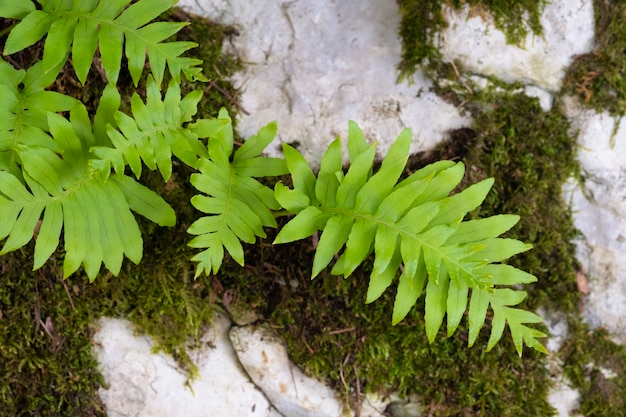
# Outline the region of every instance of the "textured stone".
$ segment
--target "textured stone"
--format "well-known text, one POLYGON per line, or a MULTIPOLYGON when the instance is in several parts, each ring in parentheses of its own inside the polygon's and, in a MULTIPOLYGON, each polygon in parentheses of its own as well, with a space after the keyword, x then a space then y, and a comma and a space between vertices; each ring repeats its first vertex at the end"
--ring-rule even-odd
POLYGON ((230 339, 242 366, 256 386, 263 391, 269 400, 280 413, 290 417, 335 417, 341 415, 343 407, 333 391, 322 383, 307 376, 289 361, 287 351, 283 343, 270 331, 263 327, 246 326, 244 327, 233 327, 230 332, 230 339))
POLYGON ((626 313, 626 251, 626 161, 623 157, 626 153, 626 123, 622 120, 618 129, 616 127, 617 120, 606 113, 599 113, 584 109, 574 100, 570 99, 566 101, 566 111, 572 122, 574 129, 579 131, 578 143, 579 143, 578 155, 585 184, 579 184, 572 181, 566 188, 565 196, 571 201, 576 227, 583 233, 583 238, 577 243, 579 260, 587 279, 589 292, 584 301, 584 315, 592 327, 605 327, 611 332, 614 340, 626 345, 626 322, 622 319, 626 313))
POLYGON ((519 81, 540 87, 550 91, 559 91, 565 68, 571 64, 575 55, 589 52, 593 46, 594 23, 593 4, 587 0, 555 0, 548 3, 542 15, 541 22, 544 29, 544 36, 528 35, 522 47, 507 43, 504 33, 496 29, 492 21, 486 21, 484 16, 469 16, 469 8, 465 7, 461 13, 446 7, 445 12, 449 26, 441 36, 440 49, 447 61, 459 60, 465 68, 472 72, 497 77, 508 82, 519 81))
POLYGON ((278 417, 263 394, 253 385, 238 366, 237 359, 227 337, 230 322, 224 316, 216 315, 212 328, 203 339, 203 349, 190 352, 199 369, 199 377, 186 388, 186 375, 178 369, 176 363, 170 356, 160 353, 152 353, 153 342, 148 336, 134 335, 131 322, 118 319, 101 319, 98 330, 94 336, 95 352, 102 367, 102 371, 109 388, 100 390, 99 394, 107 408, 108 417, 205 417, 219 415, 237 417, 278 417))
MULTIPOLYGON (((444 139, 447 131, 468 124, 455 108, 428 90, 432 84, 417 72, 412 83, 397 84, 396 68, 401 54, 401 42, 397 35, 397 27, 400 20, 395 1, 364 2, 360 0, 296 1, 264 0, 262 7, 248 0, 183 0, 178 5, 219 21, 236 25, 241 33, 231 41, 234 49, 246 64, 245 69, 234 77, 235 83, 243 88, 242 105, 250 114, 242 116, 238 128, 243 136, 253 135, 262 125, 277 119, 279 141, 300 143, 299 149, 312 165, 317 165, 327 145, 339 135, 347 137, 348 120, 354 120, 359 124, 368 139, 379 143, 378 151, 382 156, 404 127, 412 128, 414 136, 412 152, 429 149, 444 139)), ((270 154, 278 152, 278 141, 268 148, 270 154)))

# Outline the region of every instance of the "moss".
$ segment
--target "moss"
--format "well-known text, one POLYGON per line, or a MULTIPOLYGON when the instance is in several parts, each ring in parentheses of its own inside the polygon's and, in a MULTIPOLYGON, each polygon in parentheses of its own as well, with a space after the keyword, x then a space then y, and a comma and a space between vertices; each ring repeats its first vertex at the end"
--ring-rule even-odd
POLYGON ((482 416, 553 415, 545 395, 548 384, 543 356, 528 352, 523 359, 519 359, 510 340, 503 341, 490 353, 485 352, 489 329, 485 328, 475 348, 467 349, 467 329, 463 327, 452 337, 446 339, 443 331, 431 346, 426 339, 423 318, 423 302, 419 302, 406 319, 394 328, 390 324, 394 292, 387 292, 382 299, 370 305, 364 305, 366 272, 362 270, 357 275, 347 280, 327 275, 318 278, 309 285, 304 284, 275 310, 271 322, 288 343, 293 359, 314 374, 323 376, 333 381, 337 390, 346 393, 347 399, 354 404, 359 400, 355 392, 358 386, 361 392, 398 393, 402 395, 419 395, 428 414, 440 416, 482 416), (530 384, 520 385, 520 375, 530 384))
POLYGON ((32 264, 32 252, 24 250, 19 253, 2 256, 2 279, 0 283, 0 373, 3 377, 0 381, 0 416, 104 416, 103 408, 95 392, 104 381, 97 371, 97 364, 91 353, 90 327, 91 310, 73 302, 82 285, 74 286, 59 279, 59 269, 47 268, 35 273, 24 273, 29 270, 23 266, 32 264))
POLYGON ((563 363, 564 372, 573 386, 579 390, 581 397, 578 412, 586 416, 604 417, 621 415, 626 407, 626 349, 610 340, 608 332, 602 328, 591 330, 588 325, 579 319, 571 319, 569 325, 571 335, 559 353, 563 363))
POLYGON ((595 22, 595 41, 594 50, 588 54, 580 55, 569 68, 565 77, 563 91, 579 97, 585 105, 599 112, 606 111, 616 117, 624 116, 626 109, 626 80, 624 80, 624 69, 626 65, 626 57, 623 53, 626 49, 626 5, 623 1, 615 0, 594 0, 595 22))
POLYGON ((522 1, 494 0, 399 0, 400 13, 402 17, 399 32, 403 42, 402 59, 399 68, 401 78, 410 78, 417 69, 425 64, 429 66, 439 66, 441 54, 435 46, 436 34, 447 26, 447 21, 442 12, 443 5, 459 9, 466 5, 470 6, 470 13, 483 16, 492 16, 496 27, 504 32, 509 43, 522 44, 529 32, 539 35, 543 34, 540 20, 541 13, 548 2, 544 0, 526 0, 522 1))
MULTIPOLYGON (((40 270, 31 273, 33 244, 21 250, 1 257, 0 304, 0 402, 0 417, 31 416, 105 416, 105 409, 96 393, 98 388, 105 385, 92 351, 92 333, 97 319, 103 316, 123 316, 133 321, 141 331, 153 336, 156 349, 174 355, 182 369, 193 375, 195 369, 184 348, 198 343, 201 332, 206 327, 215 308, 213 282, 208 278, 194 279, 189 260, 193 254, 188 247, 186 230, 195 215, 188 202, 193 192, 185 180, 191 172, 174 163, 174 174, 166 185, 156 173, 143 174, 142 181, 158 191, 176 209, 178 222, 175 228, 162 228, 138 218, 144 235, 144 257, 139 267, 126 262, 118 278, 103 272, 91 285, 86 277, 79 274, 62 281, 62 253, 58 253, 40 270)), ((206 87, 198 112, 205 116, 213 116, 222 105, 235 116, 237 91, 225 79, 239 67, 237 60, 222 53, 222 43, 235 32, 231 29, 175 11, 161 18, 191 20, 191 25, 180 35, 201 44, 195 55, 205 60, 204 71, 213 80, 206 87)), ((73 71, 68 64, 52 88, 81 99, 92 112, 105 82, 93 72, 83 89, 74 78, 73 71)), ((12 63, 26 66, 41 56, 42 42, 18 56, 12 56, 12 63)), ((119 87, 126 100, 134 90, 129 75, 123 71, 120 77, 119 87)), ((193 87, 188 83, 182 87, 188 91, 193 87)), ((145 75, 139 87, 145 85, 145 75)))

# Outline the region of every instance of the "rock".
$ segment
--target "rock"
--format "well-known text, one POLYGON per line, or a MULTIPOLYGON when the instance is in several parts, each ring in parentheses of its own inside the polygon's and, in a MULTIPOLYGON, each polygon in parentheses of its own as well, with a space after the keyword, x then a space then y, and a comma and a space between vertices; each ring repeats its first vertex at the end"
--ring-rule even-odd
POLYGON ((468 121, 452 106, 428 90, 433 84, 419 73, 415 75, 413 84, 397 84, 396 69, 401 53, 401 42, 396 33, 400 18, 395 1, 365 2, 357 0, 314 2, 306 1, 266 0, 261 7, 247 0, 183 0, 178 4, 183 8, 238 27, 240 34, 232 40, 235 51, 247 65, 233 79, 243 89, 241 104, 250 114, 242 116, 238 126, 239 133, 245 137, 255 134, 260 127, 275 119, 278 123, 278 140, 267 149, 270 154, 279 153, 278 142, 300 142, 299 149, 310 163, 317 166, 328 144, 339 135, 346 138, 348 121, 353 119, 360 125, 369 141, 379 141, 378 153, 382 156, 404 127, 412 128, 414 136, 411 152, 430 149, 444 139, 447 131, 465 126, 468 121))
POLYGON ((568 380, 564 377, 561 378, 556 380, 552 388, 548 397, 549 401, 556 409, 558 417, 579 417, 580 415, 574 412, 579 406, 580 392, 569 387, 568 380))
POLYGON ((105 318, 101 319, 94 340, 96 346, 94 350, 101 365, 101 369, 109 389, 100 389, 99 394, 107 408, 108 417, 203 417, 215 415, 238 417, 279 417, 263 394, 253 385, 238 366, 236 357, 227 336, 230 323, 224 316, 216 314, 213 328, 207 332, 203 339, 203 349, 189 352, 198 367, 199 377, 186 387, 187 376, 179 370, 175 361, 168 355, 152 352, 153 343, 149 337, 133 334, 132 324, 126 320, 105 318))
POLYGON ((614 341, 626 345, 626 324, 622 318, 626 313, 626 259, 623 255, 626 251, 626 161, 623 156, 626 152, 626 123, 621 123, 619 129, 615 130, 617 121, 606 113, 599 113, 585 109, 574 99, 568 99, 566 103, 566 112, 572 123, 572 128, 579 131, 578 142, 580 146, 578 156, 585 184, 578 184, 573 181, 566 187, 566 198, 571 200, 575 224, 585 237, 577 243, 577 257, 581 263, 587 280, 589 294, 585 297, 584 308, 584 316, 593 328, 606 327, 612 334, 614 341))
POLYGON ((522 47, 507 43, 504 33, 496 29, 492 21, 486 21, 484 16, 469 16, 469 7, 465 7, 461 12, 448 8, 444 10, 449 26, 441 36, 440 48, 446 61, 459 60, 465 69, 482 75, 495 76, 507 82, 521 81, 526 84, 532 84, 550 91, 558 91, 566 68, 572 63, 574 55, 587 53, 593 48, 594 21, 593 2, 585 0, 555 0, 547 4, 541 19, 544 32, 544 36, 528 35, 522 47))
POLYGON ((336 417, 341 415, 343 407, 333 391, 322 383, 306 376, 303 372, 290 363, 286 349, 282 342, 270 331, 264 327, 233 327, 230 332, 230 339, 242 366, 255 384, 266 396, 278 411, 288 417, 336 417))

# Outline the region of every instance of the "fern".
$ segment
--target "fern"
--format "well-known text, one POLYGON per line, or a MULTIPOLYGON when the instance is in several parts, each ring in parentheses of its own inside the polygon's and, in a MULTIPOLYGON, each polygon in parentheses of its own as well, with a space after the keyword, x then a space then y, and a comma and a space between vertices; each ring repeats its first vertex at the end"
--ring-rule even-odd
POLYGON ((182 70, 187 79, 206 81, 199 65, 201 60, 179 56, 196 45, 192 42, 162 42, 183 28, 187 23, 160 22, 148 23, 173 6, 178 0, 140 0, 129 6, 130 0, 38 0, 42 10, 37 9, 30 0, 0 0, 0 17, 21 20, 10 32, 5 45, 4 54, 9 55, 24 49, 46 36, 43 59, 44 71, 56 76, 71 52, 73 65, 78 79, 84 84, 90 69, 96 49, 99 49, 104 70, 110 83, 115 84, 118 79, 123 51, 127 58, 129 71, 136 87, 143 71, 147 52, 152 74, 160 86, 166 65, 173 78, 178 81, 182 70))
POLYGON ((0 59, 0 94, 2 101, 0 108, 0 171, 6 171, 21 178, 20 159, 18 149, 25 147, 43 147, 53 150, 58 150, 58 145, 47 133, 49 129, 47 117, 49 113, 68 111, 77 107, 80 103, 76 99, 56 92, 43 90, 55 79, 46 74, 41 63, 37 63, 26 71, 14 69, 11 65, 0 59))
POLYGON ((0 0, 0 17, 18 20, 6 39, 4 54, 16 53, 45 37, 43 60, 22 71, 0 59, 0 236, 4 243, 0 255, 21 248, 35 238, 34 269, 41 267, 63 241, 65 252, 63 271, 65 278, 82 266, 92 281, 103 265, 117 276, 125 257, 138 264, 142 256, 142 238, 133 211, 162 226, 172 226, 176 220, 174 211, 160 196, 125 174, 127 166, 138 179, 144 167, 160 172, 165 181, 171 177, 174 156, 196 170, 189 182, 201 193, 191 198, 192 205, 204 214, 187 229, 194 237, 188 245, 202 250, 191 259, 197 263, 196 275, 217 273, 227 251, 238 264, 245 264, 242 242, 254 243, 257 237, 266 237, 264 227, 277 227, 275 217, 286 212, 295 216, 279 231, 274 243, 288 243, 321 232, 312 267, 313 278, 336 259, 330 273, 349 277, 370 255, 374 255, 366 302, 374 302, 395 282, 397 287, 391 323, 403 320, 424 292, 426 336, 432 342, 446 319, 448 336, 453 334, 466 314, 469 322, 469 346, 474 345, 491 309, 491 331, 486 350, 494 348, 507 324, 519 355, 524 345, 546 352, 538 339, 546 335, 528 325, 542 321, 536 314, 517 308, 527 294, 515 287, 536 281, 536 277, 501 262, 531 247, 514 239, 498 238, 517 223, 518 216, 507 215, 464 221, 465 216, 481 204, 494 182, 490 178, 450 196, 464 176, 464 164, 445 161, 434 163, 401 180, 408 156, 411 132, 402 131, 375 173, 375 145, 368 146, 357 124, 350 122, 347 147, 351 166, 344 172, 341 140, 337 139, 328 147, 316 176, 302 155, 289 145, 283 145, 285 159, 263 157, 262 153, 276 135, 276 123, 270 123, 235 150, 232 121, 223 108, 216 119, 193 120, 202 92, 193 92, 181 98, 180 72, 188 79, 204 81, 199 60, 180 56, 196 44, 189 42, 164 42, 186 24, 150 21, 175 4, 176 0, 38 0, 39 8, 30 0, 0 0), (109 82, 102 95, 92 122, 84 106, 73 98, 48 90, 70 55, 79 81, 84 84, 97 49, 109 82), (119 111, 121 98, 116 86, 124 53, 135 87, 141 77, 147 56, 151 67, 145 103, 136 93, 131 100, 131 115, 119 111), (292 189, 278 182, 273 190, 256 179, 291 174, 292 189), (167 65, 172 78, 163 97, 160 88, 167 65))
POLYGON ((196 111, 196 106, 202 95, 202 91, 194 91, 181 100, 179 84, 172 80, 162 101, 161 94, 153 78, 149 77, 147 85, 147 102, 144 104, 138 95, 134 94, 131 101, 132 117, 117 110, 114 114, 115 126, 109 125, 106 129, 107 135, 113 146, 96 146, 91 149, 97 158, 90 161, 92 171, 108 175, 112 167, 118 175, 123 173, 127 163, 137 178, 141 175, 142 161, 151 170, 159 169, 165 181, 170 178, 172 171, 172 154, 193 168, 197 168, 197 158, 201 155, 206 156, 206 150, 197 137, 183 125, 191 120, 196 111))
POLYGON ((238 264, 244 265, 243 247, 240 242, 255 243, 256 236, 266 237, 263 227, 277 227, 272 210, 281 209, 274 198, 272 190, 255 179, 259 177, 283 175, 287 172, 284 160, 259 156, 276 135, 276 124, 272 123, 261 129, 256 136, 249 137, 244 144, 233 153, 233 139, 232 122, 225 109, 221 109, 217 119, 200 121, 189 127, 201 137, 208 137, 208 158, 201 158, 199 162, 199 172, 191 176, 191 184, 206 195, 196 195, 190 200, 194 207, 209 215, 196 220, 188 229, 189 234, 198 235, 188 244, 195 248, 207 248, 191 258, 198 263, 196 274, 217 272, 221 265, 224 257, 224 248, 238 264))
POLYGON ((322 231, 313 260, 312 277, 317 276, 339 254, 331 273, 348 277, 372 252, 375 256, 366 302, 378 299, 399 273, 397 292, 393 312, 392 323, 396 324, 406 316, 425 288, 425 320, 427 337, 432 343, 447 315, 448 336, 455 332, 467 308, 471 289, 469 316, 472 346, 484 322, 488 305, 493 309, 494 319, 488 350, 501 338, 504 325, 507 321, 517 350, 520 355, 523 343, 542 351, 546 350, 537 340, 543 333, 524 324, 540 322, 540 318, 533 313, 510 307, 520 303, 527 294, 523 291, 496 287, 501 284, 513 285, 535 281, 535 277, 512 267, 496 263, 529 249, 530 245, 515 240, 496 238, 518 222, 517 216, 496 216, 485 219, 462 222, 466 214, 481 204, 493 184, 493 179, 487 179, 452 196, 448 196, 463 178, 464 164, 444 161, 427 166, 398 183, 407 161, 411 135, 409 129, 402 132, 390 149, 379 170, 373 174, 375 145, 368 146, 358 126, 352 122, 349 127, 348 148, 351 165, 347 172, 343 172, 341 140, 334 141, 323 156, 317 178, 300 153, 288 145, 283 145, 287 165, 293 180, 293 190, 279 183, 275 188, 276 199, 285 208, 297 214, 277 235, 275 243, 292 242, 322 231))
POLYGON ((37 223, 41 221, 35 246, 34 269, 41 267, 58 246, 62 228, 64 232, 65 257, 63 265, 64 277, 70 276, 82 264, 91 281, 95 278, 103 262, 108 269, 115 274, 119 273, 124 255, 137 264, 142 258, 142 241, 140 231, 131 210, 161 225, 174 225, 175 215, 171 208, 160 196, 126 176, 119 174, 113 175, 107 180, 99 176, 90 176, 88 172, 89 146, 95 142, 85 108, 80 106, 71 113, 71 122, 56 114, 49 112, 47 122, 52 136, 58 146, 58 153, 46 147, 17 146, 17 152, 22 164, 24 181, 7 171, 0 171, 0 239, 7 239, 0 254, 15 250, 27 244, 34 236, 37 223))

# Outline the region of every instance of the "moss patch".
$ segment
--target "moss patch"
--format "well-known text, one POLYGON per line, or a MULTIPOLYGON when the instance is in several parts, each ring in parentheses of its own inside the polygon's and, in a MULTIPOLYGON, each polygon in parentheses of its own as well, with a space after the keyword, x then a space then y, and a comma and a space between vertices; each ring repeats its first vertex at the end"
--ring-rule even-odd
POLYGON ((624 52, 626 48, 626 3, 618 0, 594 0, 595 22, 595 46, 592 52, 579 56, 569 68, 564 81, 564 92, 573 95, 578 96, 585 105, 599 112, 606 111, 616 117, 623 117, 626 111, 626 81, 624 73, 626 66, 626 56, 624 52))
POLYGON ((538 276, 538 283, 528 287, 532 293, 530 299, 535 307, 548 304, 553 309, 570 312, 578 305, 580 295, 577 290, 575 272, 578 268, 575 258, 575 248, 572 242, 577 235, 572 219, 571 212, 562 198, 562 187, 566 180, 578 171, 576 157, 576 138, 570 134, 570 126, 557 101, 548 113, 542 110, 537 99, 515 91, 509 92, 497 92, 489 88, 470 96, 464 96, 465 108, 471 112, 474 121, 472 127, 453 134, 458 155, 468 166, 466 184, 474 183, 486 177, 495 177, 494 187, 477 214, 483 217, 503 213, 513 213, 521 216, 520 222, 507 236, 533 244, 533 250, 520 254, 511 260, 512 265, 538 276))
POLYGON ((496 27, 504 32, 508 42, 515 44, 521 44, 529 32, 539 35, 543 32, 540 20, 541 13, 548 2, 544 0, 526 0, 520 1, 494 0, 399 0, 400 11, 402 18, 399 31, 403 43, 402 60, 398 67, 402 78, 409 77, 422 65, 439 65, 440 52, 435 46, 435 40, 438 33, 448 25, 441 8, 445 5, 460 10, 464 5, 469 5, 471 14, 484 16, 493 19, 496 27))
POLYGON ((561 350, 560 356, 563 361, 564 372, 573 385, 579 389, 581 396, 580 404, 578 412, 586 416, 607 417, 621 415, 626 408, 626 349, 610 340, 608 332, 604 329, 590 330, 588 325, 580 320, 572 319, 569 324, 571 336, 561 350))

